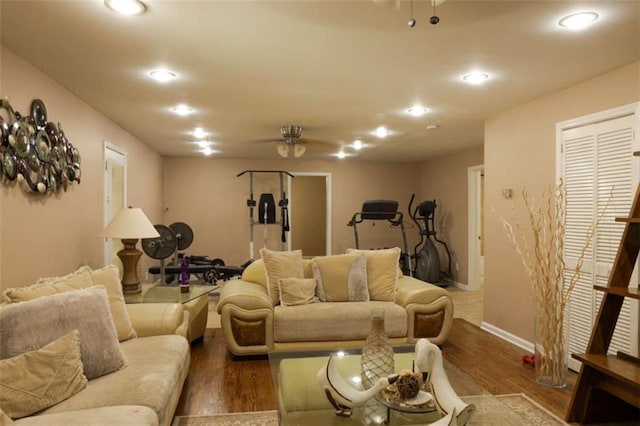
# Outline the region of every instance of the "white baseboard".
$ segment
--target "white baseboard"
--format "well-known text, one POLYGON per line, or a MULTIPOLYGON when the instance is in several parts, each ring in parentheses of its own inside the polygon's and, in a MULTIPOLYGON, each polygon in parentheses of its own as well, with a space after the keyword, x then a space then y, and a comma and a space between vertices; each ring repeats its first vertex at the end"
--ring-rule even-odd
POLYGON ((466 291, 470 291, 469 285, 455 281, 451 279, 449 279, 445 280, 451 285, 455 287, 466 291))
POLYGON ((534 351, 534 344, 515 335, 497 327, 493 325, 483 321, 480 326, 481 329, 498 337, 523 349, 531 353, 535 352, 534 351))

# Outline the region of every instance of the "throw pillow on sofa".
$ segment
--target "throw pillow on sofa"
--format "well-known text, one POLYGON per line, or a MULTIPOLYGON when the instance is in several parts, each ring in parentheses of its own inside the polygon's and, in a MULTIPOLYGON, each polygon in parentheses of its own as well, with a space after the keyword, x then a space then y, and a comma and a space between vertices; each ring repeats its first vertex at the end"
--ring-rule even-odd
POLYGON ((4 299, 12 303, 21 302, 34 299, 38 297, 60 293, 99 285, 104 286, 108 296, 109 306, 117 332, 119 341, 124 341, 137 336, 133 328, 129 314, 126 308, 117 266, 110 265, 93 271, 87 266, 83 266, 74 272, 62 277, 55 277, 41 278, 37 284, 25 287, 7 289, 4 293, 4 299))
POLYGON ((316 291, 316 280, 313 278, 286 278, 278 280, 280 303, 283 306, 290 306, 303 305, 311 303, 315 303, 317 299, 315 295, 316 291))
POLYGON ((97 286, 91 288, 76 290, 38 298, 28 301, 6 305, 0 309, 0 360, 16 356, 28 351, 35 350, 60 337, 74 330, 79 330, 81 338, 81 353, 84 372, 89 380, 120 369, 126 366, 126 360, 120 346, 107 301, 107 295, 104 287, 97 286))
POLYGON ((317 282, 316 293, 320 301, 327 302, 366 301, 370 300, 367 284, 366 255, 362 254, 345 254, 337 255, 316 257, 312 260, 313 274, 317 282))
POLYGON ((0 407, 6 415, 14 419, 27 416, 52 406, 68 398, 86 387, 87 379, 83 372, 83 365, 81 361, 80 336, 79 331, 75 330, 37 350, 27 352, 12 358, 0 360, 0 407))
POLYGON ((304 270, 301 250, 287 251, 274 251, 266 249, 261 249, 260 251, 264 266, 267 279, 267 289, 272 301, 273 305, 276 305, 280 299, 278 285, 278 280, 285 278, 304 278, 304 270))
POLYGON ((370 250, 347 249, 345 253, 364 253, 367 258, 366 262, 368 289, 371 300, 378 301, 388 301, 395 302, 398 284, 398 268, 401 251, 399 247, 388 249, 370 250))

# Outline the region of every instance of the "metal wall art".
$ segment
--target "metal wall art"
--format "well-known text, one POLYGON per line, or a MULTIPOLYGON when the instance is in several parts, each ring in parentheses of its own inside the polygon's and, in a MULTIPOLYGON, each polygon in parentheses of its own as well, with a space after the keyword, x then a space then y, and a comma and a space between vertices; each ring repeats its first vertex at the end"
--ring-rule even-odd
POLYGON ((27 192, 34 192, 42 194, 55 193, 62 187, 65 191, 73 181, 80 183, 81 173, 81 162, 79 150, 67 140, 60 123, 55 124, 47 119, 47 111, 42 100, 36 99, 31 102, 30 115, 24 115, 13 109, 7 98, 1 101, 0 108, 7 112, 7 117, 0 116, 0 180, 8 184, 15 180, 27 192))

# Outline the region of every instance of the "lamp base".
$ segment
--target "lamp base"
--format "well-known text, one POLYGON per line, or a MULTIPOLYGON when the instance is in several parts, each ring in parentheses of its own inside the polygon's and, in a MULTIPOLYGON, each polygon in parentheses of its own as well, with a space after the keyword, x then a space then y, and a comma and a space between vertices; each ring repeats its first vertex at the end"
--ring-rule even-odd
POLYGON ((138 239, 122 239, 124 247, 122 250, 118 251, 117 255, 120 259, 123 265, 123 276, 121 281, 124 294, 137 294, 141 292, 140 280, 138 279, 137 270, 138 261, 142 254, 142 252, 135 247, 137 243, 138 239))

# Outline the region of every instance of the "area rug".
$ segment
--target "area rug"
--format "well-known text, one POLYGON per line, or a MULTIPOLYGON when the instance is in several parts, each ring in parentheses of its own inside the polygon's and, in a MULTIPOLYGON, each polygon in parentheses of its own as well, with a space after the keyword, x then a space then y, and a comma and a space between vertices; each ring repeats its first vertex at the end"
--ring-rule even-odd
MULTIPOLYGON (((567 424, 524 394, 511 394, 509 395, 498 395, 494 397, 478 396, 464 397, 463 399, 467 402, 476 404, 477 410, 466 425, 473 426, 478 425, 541 426, 555 426, 567 424)), ((196 416, 176 416, 171 426, 278 426, 277 411, 264 411, 262 412, 254 412, 196 416)))

